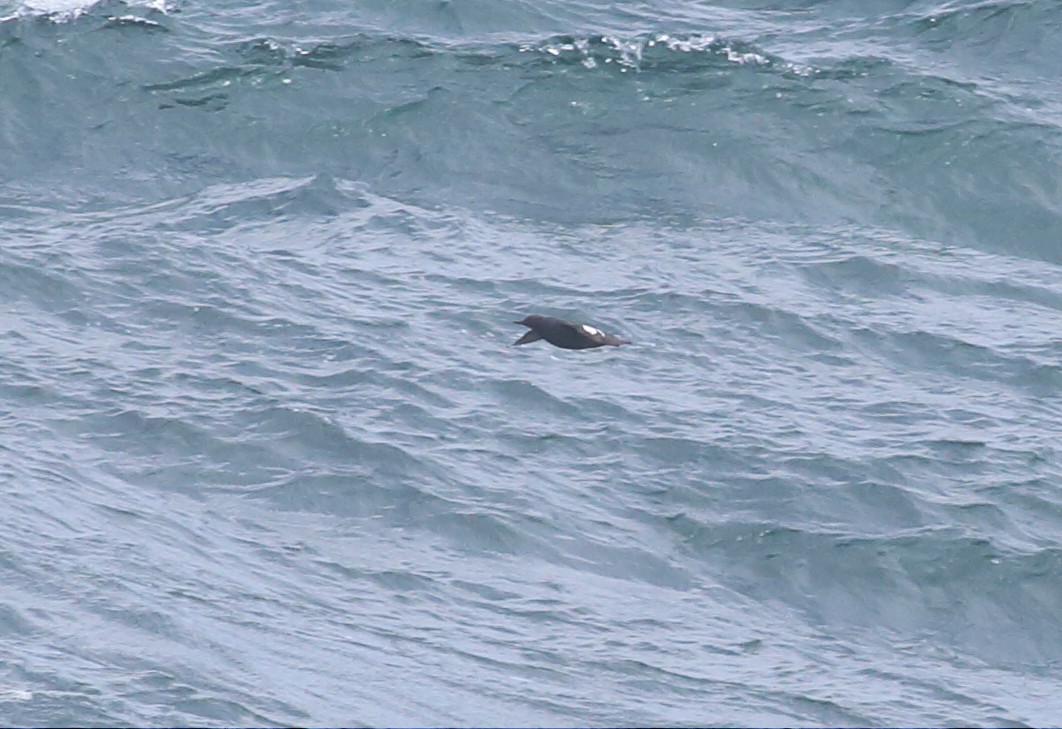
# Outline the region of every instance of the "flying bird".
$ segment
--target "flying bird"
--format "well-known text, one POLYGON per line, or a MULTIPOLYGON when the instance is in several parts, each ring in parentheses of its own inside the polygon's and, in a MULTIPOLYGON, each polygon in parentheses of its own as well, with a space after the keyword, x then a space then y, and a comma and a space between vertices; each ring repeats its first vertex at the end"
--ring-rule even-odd
POLYGON ((514 322, 528 327, 529 331, 514 343, 514 346, 531 343, 542 339, 559 348, 579 350, 604 346, 618 346, 631 343, 612 334, 607 334, 596 328, 585 324, 575 324, 558 318, 534 315, 529 315, 521 321, 514 322))

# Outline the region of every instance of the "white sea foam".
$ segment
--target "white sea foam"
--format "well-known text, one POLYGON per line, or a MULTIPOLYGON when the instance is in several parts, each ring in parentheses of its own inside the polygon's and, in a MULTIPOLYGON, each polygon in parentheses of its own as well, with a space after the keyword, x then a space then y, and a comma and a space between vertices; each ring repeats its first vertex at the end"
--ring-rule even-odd
MULTIPOLYGON (((99 3, 99 0, 23 0, 16 8, 15 14, 19 16, 47 16, 57 21, 67 21, 78 17, 99 3)), ((166 0, 126 0, 125 5, 131 8, 142 8, 164 13, 168 11, 166 0)))

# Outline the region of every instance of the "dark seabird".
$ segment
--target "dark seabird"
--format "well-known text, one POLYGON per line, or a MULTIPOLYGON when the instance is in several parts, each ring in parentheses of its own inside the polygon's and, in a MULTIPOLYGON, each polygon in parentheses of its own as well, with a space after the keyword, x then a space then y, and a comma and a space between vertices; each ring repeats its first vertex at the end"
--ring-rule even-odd
POLYGON ((605 346, 618 346, 631 343, 610 334, 605 333, 589 325, 572 323, 553 317, 531 315, 516 323, 531 328, 514 345, 523 345, 543 339, 557 347, 567 349, 584 349, 605 346))

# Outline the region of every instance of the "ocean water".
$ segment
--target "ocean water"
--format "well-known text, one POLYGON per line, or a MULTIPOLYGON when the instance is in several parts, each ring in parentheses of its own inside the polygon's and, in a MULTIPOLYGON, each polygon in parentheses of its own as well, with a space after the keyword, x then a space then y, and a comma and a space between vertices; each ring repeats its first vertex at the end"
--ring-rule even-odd
POLYGON ((1062 712, 1062 5, 1044 0, 735 0, 715 2, 566 0, 0 1, 0 725, 1059 725, 1062 712), (635 341, 627 348, 570 352, 540 344, 512 348, 530 312, 582 320, 635 341))

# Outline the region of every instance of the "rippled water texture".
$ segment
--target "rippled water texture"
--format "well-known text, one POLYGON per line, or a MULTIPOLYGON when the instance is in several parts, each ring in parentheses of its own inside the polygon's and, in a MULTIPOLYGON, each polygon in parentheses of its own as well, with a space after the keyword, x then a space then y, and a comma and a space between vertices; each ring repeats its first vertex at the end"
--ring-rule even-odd
POLYGON ((1052 725, 1062 720, 1062 90, 1062 9, 1054 2, 644 2, 453 0, 449 2, 0 2, 0 725, 1052 725), (541 343, 512 348, 531 312, 585 321, 635 344, 573 353, 541 343))

